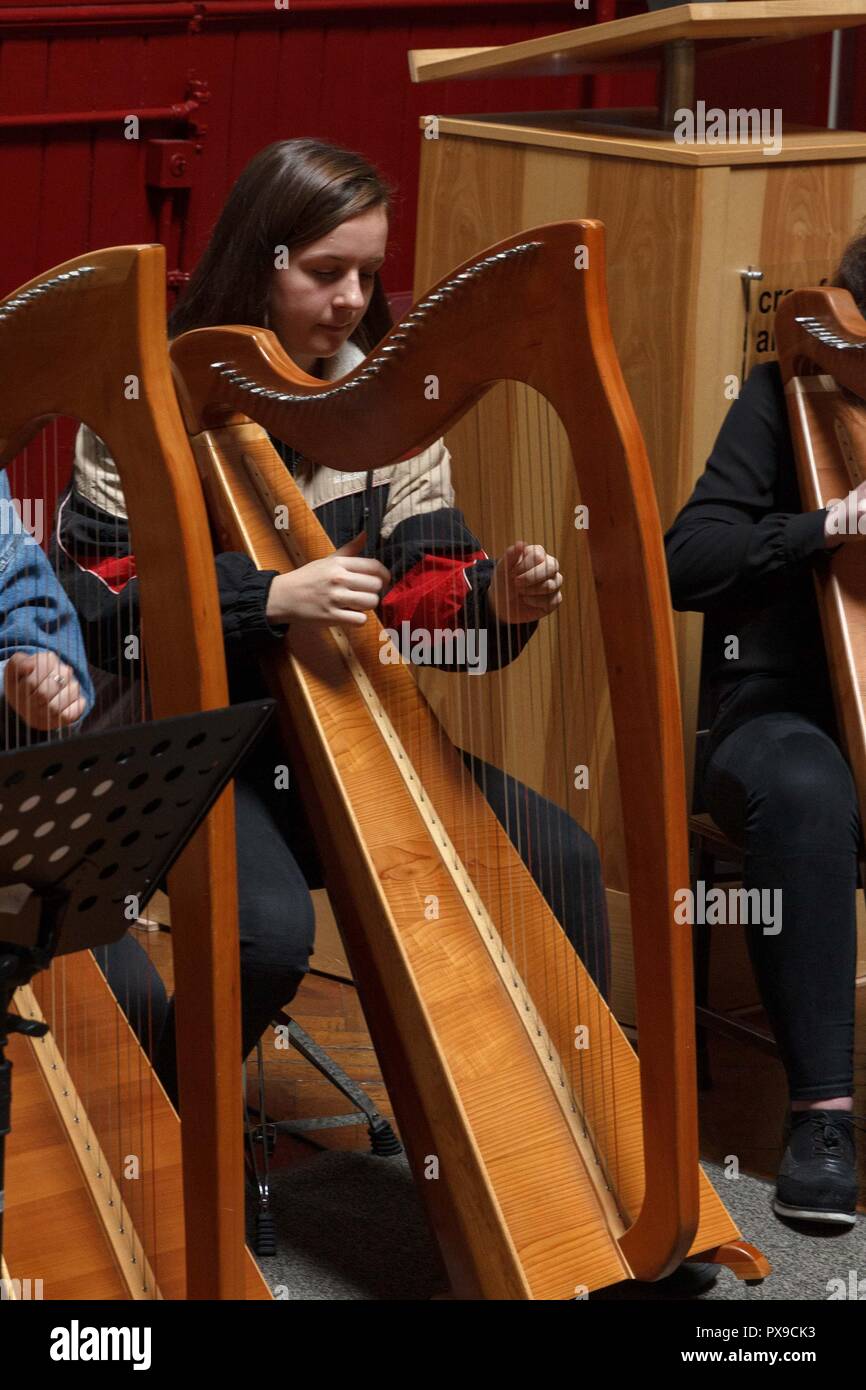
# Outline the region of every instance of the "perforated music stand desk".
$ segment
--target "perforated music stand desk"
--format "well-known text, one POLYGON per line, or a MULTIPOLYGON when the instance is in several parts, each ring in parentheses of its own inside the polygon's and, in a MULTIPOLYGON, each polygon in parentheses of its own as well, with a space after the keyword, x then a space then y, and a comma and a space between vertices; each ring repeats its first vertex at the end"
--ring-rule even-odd
POLYGON ((134 898, 138 917, 272 715, 273 700, 258 701, 91 734, 0 754, 0 945, 46 952, 49 957, 118 941, 129 926, 128 900, 134 898))
POLYGON ((12 994, 55 956, 118 941, 128 928, 130 900, 137 918, 271 716, 275 703, 269 699, 66 739, 0 754, 0 1260, 3 1247, 5 1140, 11 1128, 11 1063, 4 1054, 8 1033, 43 1036, 47 1025, 9 1012, 12 994))

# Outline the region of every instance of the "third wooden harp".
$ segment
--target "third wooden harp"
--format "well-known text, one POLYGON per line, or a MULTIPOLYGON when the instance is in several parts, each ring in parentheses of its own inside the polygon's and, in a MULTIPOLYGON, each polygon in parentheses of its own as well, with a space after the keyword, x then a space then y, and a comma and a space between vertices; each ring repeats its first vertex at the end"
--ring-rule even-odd
MULTIPOLYGON (((797 290, 784 299, 776 316, 775 331, 804 511, 813 511, 843 500, 863 480, 866 455, 866 323, 848 292, 837 287, 797 290)), ((846 542, 814 574, 839 729, 854 776, 863 825, 866 802, 866 549, 855 533, 865 526, 854 509, 848 509, 840 518, 838 542, 846 542)))
MULTIPOLYGON (((18 1096, 13 1103, 14 1156, 10 1164, 6 1232, 11 1276, 43 1275, 46 1299, 268 1298, 267 1287, 244 1248, 234 817, 231 791, 224 793, 169 876, 174 921, 173 958, 178 1014, 178 1080, 184 1115, 184 1130, 92 953, 64 956, 33 982, 32 1001, 51 1026, 51 1037, 31 1044, 20 1039, 18 1096)), ((58 422, 87 423, 113 449, 135 533, 141 605, 151 635, 127 682, 138 711, 150 705, 156 717, 196 713, 228 703, 218 598, 208 547, 208 523, 169 373, 164 315, 165 257, 159 246, 128 246, 94 252, 51 270, 0 303, 0 465, 7 466, 29 445, 43 491, 58 480, 58 422)), ((123 754, 108 769, 95 755, 82 768, 81 801, 95 796, 71 827, 99 853, 99 798, 110 786, 124 786, 123 754)), ((3 839, 16 836, 31 808, 3 785, 3 839)), ((171 796, 172 774, 166 766, 159 794, 148 809, 156 816, 171 796)), ((112 814, 132 844, 138 835, 122 802, 112 814)), ((17 721, 6 722, 21 747, 34 735, 17 721)), ((52 800, 48 782, 43 796, 29 798, 46 809, 52 800)), ((41 582, 27 598, 39 600, 41 582)), ((32 1011, 19 996, 19 1012, 32 1011)))

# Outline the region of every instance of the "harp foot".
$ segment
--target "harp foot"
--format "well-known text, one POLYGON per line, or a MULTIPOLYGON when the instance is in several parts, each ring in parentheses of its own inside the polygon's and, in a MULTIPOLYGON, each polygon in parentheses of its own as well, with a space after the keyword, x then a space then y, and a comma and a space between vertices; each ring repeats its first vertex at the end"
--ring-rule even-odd
POLYGON ((743 1240, 738 1240, 723 1244, 709 1251, 703 1252, 695 1258, 701 1261, 726 1266, 732 1270, 736 1277, 751 1285, 759 1283, 771 1273, 771 1267, 765 1256, 753 1245, 743 1240))

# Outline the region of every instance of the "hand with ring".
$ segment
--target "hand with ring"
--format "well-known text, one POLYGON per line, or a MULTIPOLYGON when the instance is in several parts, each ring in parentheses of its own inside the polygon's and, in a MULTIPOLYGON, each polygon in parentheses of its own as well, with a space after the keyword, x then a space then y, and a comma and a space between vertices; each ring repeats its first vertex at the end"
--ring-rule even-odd
POLYGON ((19 651, 10 656, 5 669, 5 695, 7 703, 30 727, 42 731, 56 730, 73 724, 85 714, 86 704, 73 670, 53 652, 24 653, 19 651))

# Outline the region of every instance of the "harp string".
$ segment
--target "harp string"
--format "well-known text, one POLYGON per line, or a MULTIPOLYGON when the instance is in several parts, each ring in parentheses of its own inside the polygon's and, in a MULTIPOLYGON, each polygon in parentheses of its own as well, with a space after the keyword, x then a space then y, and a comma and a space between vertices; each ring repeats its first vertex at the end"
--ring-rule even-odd
MULTIPOLYGON (((541 395, 522 385, 518 389, 520 401, 520 414, 533 423, 538 474, 543 484, 537 491, 538 503, 534 517, 546 551, 559 559, 561 549, 554 518, 555 507, 563 505, 558 475, 562 460, 555 458, 549 428, 549 411, 541 395)), ((557 610, 541 620, 534 639, 539 645, 534 664, 538 671, 541 690, 537 706, 553 724, 549 734, 545 726, 545 744, 541 763, 542 775, 546 781, 551 746, 557 743, 557 731, 564 729, 563 712, 562 650, 559 642, 560 614, 557 610), (550 673, 546 699, 544 693, 544 670, 550 673), (560 699, 558 707, 555 698, 558 690, 560 699)), ((555 992, 549 1002, 549 1017, 554 1018, 559 1010, 559 1001, 564 998, 566 1015, 576 1027, 581 1021, 576 1015, 576 990, 573 997, 569 986, 577 980, 577 944, 570 945, 557 934, 555 916, 551 908, 549 941, 555 992)), ((577 892, 581 921, 588 933, 589 916, 582 871, 577 884, 564 885, 563 822, 558 816, 556 824, 556 855, 550 826, 543 837, 538 826, 539 838, 547 853, 547 880, 552 890, 556 889, 554 863, 559 865, 559 901, 565 906, 567 892, 577 892)), ((585 1115, 585 1093, 582 1050, 572 1046, 564 1056, 561 1043, 558 1048, 561 1071, 564 1063, 573 1107, 585 1115)), ((567 777, 564 746, 560 739, 559 760, 563 777, 567 777)), ((569 810, 568 791, 562 798, 562 810, 569 810)), ((526 467, 521 467, 519 476, 526 477, 526 467)))
MULTIPOLYGON (((557 796, 564 811, 573 812, 574 795, 569 772, 574 761, 586 762, 591 769, 588 811, 576 817, 598 841, 603 861, 606 857, 605 824, 599 813, 601 770, 595 713, 601 706, 590 615, 583 613, 582 581, 589 565, 581 554, 575 566, 561 560, 569 581, 575 569, 578 582, 565 591, 566 602, 576 607, 579 621, 564 626, 554 613, 544 618, 520 661, 527 667, 523 686, 530 710, 543 710, 551 719, 547 733, 546 780, 562 784, 557 796), (574 626, 580 637, 577 659, 579 674, 581 727, 565 730, 565 712, 573 709, 566 696, 574 686, 574 626), (578 759, 568 755, 576 733, 586 746, 578 759), (554 747, 559 749, 559 770, 551 770, 548 765, 554 747)), ((557 1046, 559 1064, 565 1068, 575 1105, 583 1115, 613 1183, 619 1184, 619 1165, 612 1022, 598 992, 582 981, 576 948, 557 930, 552 930, 542 960, 545 984, 541 992, 541 1015, 589 1024, 590 1049, 567 1049, 568 1037, 562 1034, 557 1046)), ((505 409, 509 438, 517 444, 515 501, 521 519, 515 529, 532 541, 541 541, 550 553, 561 553, 555 516, 564 517, 565 493, 573 487, 570 459, 563 456, 559 421, 546 401, 533 391, 518 410, 505 409)), ((595 972, 606 963, 607 946, 590 929, 593 909, 605 906, 594 901, 591 884, 581 875, 578 883, 564 883, 563 822, 558 819, 556 830, 540 824, 537 814, 523 825, 506 827, 522 850, 525 834, 535 835, 546 858, 547 883, 556 888, 553 865, 558 862, 560 901, 568 891, 583 923, 585 964, 595 972)), ((501 750, 518 749, 520 729, 525 726, 524 713, 512 695, 506 718, 507 688, 499 677, 497 717, 501 750)), ((499 535, 499 511, 489 507, 494 485, 481 468, 481 510, 487 530, 484 540, 498 555, 515 537, 499 535)), ((524 950, 511 951, 517 967, 527 964, 524 950)), ((508 915, 502 903, 493 916, 505 925, 508 915)), ((513 916, 509 924, 512 943, 516 943, 517 923, 513 916)), ((474 457, 485 457, 478 446, 474 457)), ((496 467, 496 450, 489 455, 496 467)))
MULTIPOLYGON (((542 491, 542 532, 545 536, 545 550, 554 555, 567 572, 568 568, 556 522, 557 508, 560 513, 564 503, 562 469, 564 461, 554 449, 551 433, 551 411, 546 401, 529 387, 521 387, 522 407, 528 418, 534 418, 537 437, 537 454, 546 486, 542 491)), ((567 747, 563 736, 565 704, 561 605, 541 622, 539 650, 547 653, 542 665, 550 674, 546 707, 553 721, 549 747, 557 746, 562 780, 561 811, 569 812, 567 747)), ((566 1001, 565 1012, 574 1027, 581 1024, 578 1006, 578 945, 559 935, 554 926, 551 937, 553 950, 556 997, 551 1010, 552 1017, 557 1010, 555 1002, 562 998, 566 1001)), ((553 891, 558 886, 560 903, 565 907, 566 895, 576 892, 584 935, 582 947, 585 951, 592 941, 590 907, 581 863, 577 884, 565 884, 564 825, 559 816, 556 825, 557 855, 553 854, 552 836, 548 830, 548 881, 553 891), (559 884, 555 882, 554 863, 558 864, 559 884)), ((572 1046, 568 1048, 566 1065, 573 1108, 585 1116, 586 1094, 583 1049, 572 1046)), ((547 781, 550 752, 546 745, 541 767, 547 781)), ((559 778, 550 778, 558 788, 559 778)))
MULTIPOLYGON (((512 474, 517 480, 517 492, 510 511, 517 514, 502 542, 506 545, 519 538, 534 543, 547 541, 540 528, 537 504, 539 491, 544 491, 545 467, 538 424, 526 409, 526 398, 519 383, 504 383, 503 387, 508 439, 524 440, 511 459, 512 474), (529 476, 530 467, 533 475, 531 490, 529 476)), ((543 673, 539 664, 537 642, 542 639, 543 617, 523 653, 516 653, 516 638, 512 638, 513 629, 509 630, 509 657, 526 661, 529 711, 520 710, 520 699, 507 699, 512 721, 507 741, 503 735, 503 749, 518 751, 515 721, 535 710, 537 718, 544 718, 547 703, 544 696, 543 673)), ((561 1050, 554 1045, 544 1021, 551 1017, 551 1005, 555 997, 554 962, 548 949, 543 954, 543 995, 540 1006, 533 1000, 537 1032, 544 1036, 548 1057, 558 1067, 560 1084, 565 1085, 561 1050)), ((521 857, 530 852, 533 828, 518 806, 521 857)), ((549 832, 541 836, 536 803, 535 838, 538 852, 552 854, 549 832)), ((505 678, 499 682, 497 696, 503 714, 510 684, 511 666, 510 661, 505 678)), ((522 978, 528 982, 529 961, 524 906, 522 927, 523 941, 522 978)), ((515 670, 515 681, 519 683, 520 673, 515 670)), ((524 796, 524 809, 528 809, 524 796)))
MULTIPOLYGON (((569 671, 578 673, 578 688, 572 674, 569 693, 579 708, 579 746, 571 735, 572 757, 565 759, 567 770, 580 763, 588 768, 589 786, 582 796, 583 814, 577 814, 574 782, 566 774, 565 803, 597 844, 602 873, 599 909, 602 915, 601 935, 592 942, 595 965, 609 981, 605 891, 609 860, 606 822, 602 812, 601 789, 604 765, 601 744, 601 712, 608 709, 607 674, 600 642, 601 632, 588 542, 571 532, 577 547, 573 565, 577 603, 577 622, 566 627, 569 671)), ((621 1182, 617 1125, 616 1074, 613 1051, 613 1014, 585 977, 581 989, 581 1010, 590 1024, 590 1044, 584 1058, 590 1077, 588 1112, 597 1153, 602 1155, 617 1200, 621 1182)), ((581 501, 568 444, 564 441, 568 476, 575 502, 581 501)), ((564 743, 569 744, 567 731, 563 730, 564 743)), ((566 707, 564 696, 561 702, 563 713, 566 707)))
MULTIPOLYGON (((553 717, 553 744, 557 744, 560 767, 562 810, 572 814, 574 800, 570 784, 570 774, 580 750, 570 757, 565 725, 566 708, 585 721, 586 702, 582 699, 579 712, 574 707, 571 689, 566 690, 565 671, 566 659, 573 686, 575 666, 583 679, 585 663, 582 645, 574 642, 570 627, 564 625, 561 610, 557 609, 555 630, 550 620, 544 625, 548 648, 547 668, 552 674, 548 707, 553 717)), ((587 1065, 587 1049, 578 1045, 577 1030, 588 1026, 590 1051, 599 1035, 596 1017, 581 986, 577 943, 570 949, 565 941, 557 941, 561 955, 565 953, 570 987, 567 992, 569 1019, 575 1034, 569 1057, 573 1093, 579 1094, 584 1133, 595 1131, 595 1078, 593 1068, 587 1065)), ((551 544, 559 559, 561 552, 553 508, 558 505, 561 514, 567 500, 568 483, 573 487, 573 472, 564 481, 563 472, 570 462, 554 445, 552 434, 553 411, 538 393, 530 393, 539 431, 544 433, 545 445, 542 454, 548 464, 547 523, 551 544)), ((583 949, 595 952, 595 929, 592 924, 592 908, 581 862, 578 894, 584 934, 583 949)), ((580 612, 582 597, 582 578, 578 556, 573 566, 566 546, 561 563, 569 579, 574 574, 570 598, 580 612)), ((575 889, 561 881, 560 888, 563 903, 566 893, 575 889)), ((581 737, 573 724, 571 738, 581 737)), ((572 533, 568 539, 573 545, 575 538, 572 533)))
MULTIPOLYGON (((488 710, 487 724, 499 735, 499 755, 509 773, 510 750, 517 746, 528 715, 539 708, 539 692, 543 689, 541 651, 554 652, 555 619, 546 618, 521 659, 525 666, 529 709, 520 708, 514 700, 506 707, 504 677, 490 677, 497 684, 483 692, 464 680, 460 690, 469 690, 465 700, 447 701, 442 713, 451 720, 458 744, 462 734, 472 746, 476 732, 472 710, 488 710)), ((554 551, 552 516, 555 489, 548 481, 543 520, 539 518, 539 505, 530 508, 527 502, 528 475, 518 466, 514 499, 520 520, 503 523, 499 510, 491 505, 495 488, 502 489, 501 454, 496 479, 489 478, 487 466, 480 467, 473 492, 483 523, 474 525, 488 551, 498 556, 516 537, 533 530, 532 540, 545 539, 545 549, 554 551), (508 525, 509 534, 501 534, 504 523, 508 525)), ((504 876, 498 872, 494 886, 489 881, 494 875, 482 870, 475 884, 502 930, 503 947, 509 950, 517 971, 524 976, 527 962, 525 923, 518 918, 512 891, 507 902, 503 895, 504 876)), ((519 458, 538 460, 538 468, 533 464, 533 480, 550 472, 552 457, 548 432, 542 434, 537 408, 532 422, 525 411, 513 413, 507 395, 502 415, 508 428, 508 437, 517 441, 519 458)), ((538 806, 533 817, 520 814, 512 820, 510 804, 506 811, 506 830, 520 852, 528 847, 527 837, 535 836, 548 870, 548 883, 552 883, 554 858, 562 865, 562 822, 554 829, 540 824, 538 806)), ((576 953, 557 935, 555 947, 541 958, 547 986, 541 992, 542 1014, 548 1013, 548 1006, 568 988, 577 994, 574 978, 577 970, 576 953)), ((480 462, 485 458, 475 416, 455 447, 459 467, 461 452, 480 462)), ((573 1090, 580 1092, 585 1056, 569 1057, 567 1063, 573 1090)), ((586 884, 572 885, 579 897, 582 919, 588 921, 586 884)), ((558 1065, 564 1066, 561 1050, 558 1065)), ((563 726, 559 718, 560 738, 563 726)), ((529 1007, 536 1008, 537 998, 529 1007)))
MULTIPOLYGON (((523 456, 532 460, 532 474, 541 482, 533 490, 533 540, 541 536, 545 550, 559 558, 559 547, 553 509, 561 502, 560 459, 555 459, 549 429, 549 410, 541 394, 522 384, 515 388, 519 402, 519 415, 532 425, 534 451, 523 456)), ((557 730, 563 728, 562 673, 562 653, 558 643, 559 611, 541 619, 532 644, 531 666, 538 672, 539 694, 533 705, 543 713, 544 743, 539 774, 546 793, 548 780, 556 786, 562 810, 569 810, 569 797, 558 791, 559 777, 553 777, 549 771, 550 750, 557 744, 557 730), (560 695, 560 705, 556 704, 557 689, 560 695)), ((551 1022, 561 1016, 561 1009, 573 1031, 582 1023, 569 987, 576 977, 578 948, 557 932, 555 915, 550 908, 545 955, 550 957, 554 988, 548 998, 546 1013, 551 1022)), ((559 864, 560 901, 565 908, 566 894, 577 893, 580 920, 588 932, 589 920, 584 881, 564 885, 563 821, 557 817, 554 848, 553 830, 549 825, 543 838, 539 824, 538 836, 547 853, 547 881, 552 892, 555 888, 554 862, 559 864)), ((573 1032, 573 1045, 566 1050, 568 1035, 555 1037, 560 1063, 567 1073, 572 1109, 580 1111, 586 1133, 586 1091, 583 1053, 573 1032)), ((568 777, 563 747, 559 754, 561 776, 568 777)), ((519 477, 528 481, 526 464, 519 466, 519 477)))
MULTIPOLYGON (((160 1276, 159 1244, 156 1229, 156 1143, 153 1123, 156 1075, 145 1054, 153 1056, 155 1042, 153 1026, 154 1003, 152 989, 159 972, 153 959, 151 932, 138 930, 131 924, 126 933, 144 953, 143 968, 146 972, 144 990, 136 986, 134 1000, 129 962, 125 971, 126 998, 124 1012, 142 1042, 142 1049, 126 1049, 131 1075, 129 1079, 131 1094, 138 1096, 138 1105, 130 1107, 132 1139, 141 1169, 148 1179, 146 1185, 134 1178, 128 1184, 137 1199, 135 1226, 144 1252, 148 1255, 157 1288, 160 1276)), ((152 718, 152 704, 148 688, 144 624, 133 593, 137 580, 129 579, 116 610, 115 650, 119 679, 121 722, 143 725, 152 718), (136 637, 139 645, 127 654, 126 643, 136 637)), ((122 520, 115 516, 114 553, 119 554, 122 548, 122 520)), ((136 549, 131 519, 127 518, 127 541, 130 554, 135 557, 136 549)), ((117 1018, 118 1029, 123 1027, 122 1019, 117 1018)), ((121 1152, 120 1161, 125 1162, 126 1156, 121 1152)))
MULTIPOLYGON (((125 1023, 117 1010, 109 1010, 108 1021, 99 1026, 91 1017, 88 986, 79 961, 63 955, 52 966, 47 982, 39 982, 55 1035, 81 1100, 87 1146, 101 1145, 131 1219, 124 1229, 116 1218, 132 1263, 143 1274, 147 1255, 159 1284, 156 1218, 155 1136, 151 1116, 155 1079, 144 1052, 126 1045, 125 1023)), ((84 732, 102 722, 114 724, 140 721, 148 709, 143 660, 126 665, 123 639, 134 632, 132 588, 128 586, 126 598, 120 597, 108 620, 90 623, 88 654, 92 674, 97 675, 97 698, 109 707, 101 720, 95 707, 84 721, 84 732)), ((120 969, 116 960, 111 971, 111 987, 126 1017, 149 1054, 153 1040, 151 978, 142 971, 133 982, 128 955, 120 969)), ((63 437, 71 422, 54 420, 42 436, 42 498, 46 514, 59 499, 69 473, 69 442, 63 437)), ((114 514, 111 550, 117 556, 123 549, 123 517, 114 514)), ((95 833, 87 848, 97 856, 102 846, 96 805, 90 805, 95 833)), ((108 968, 108 948, 97 948, 93 955, 105 974, 108 968)), ((93 563, 75 547, 70 562, 93 563)), ((60 726, 49 733, 52 738, 69 737, 69 731, 60 726)), ((150 940, 146 938, 138 943, 150 960, 150 940)), ((123 899, 122 885, 118 883, 118 896, 123 899)))

